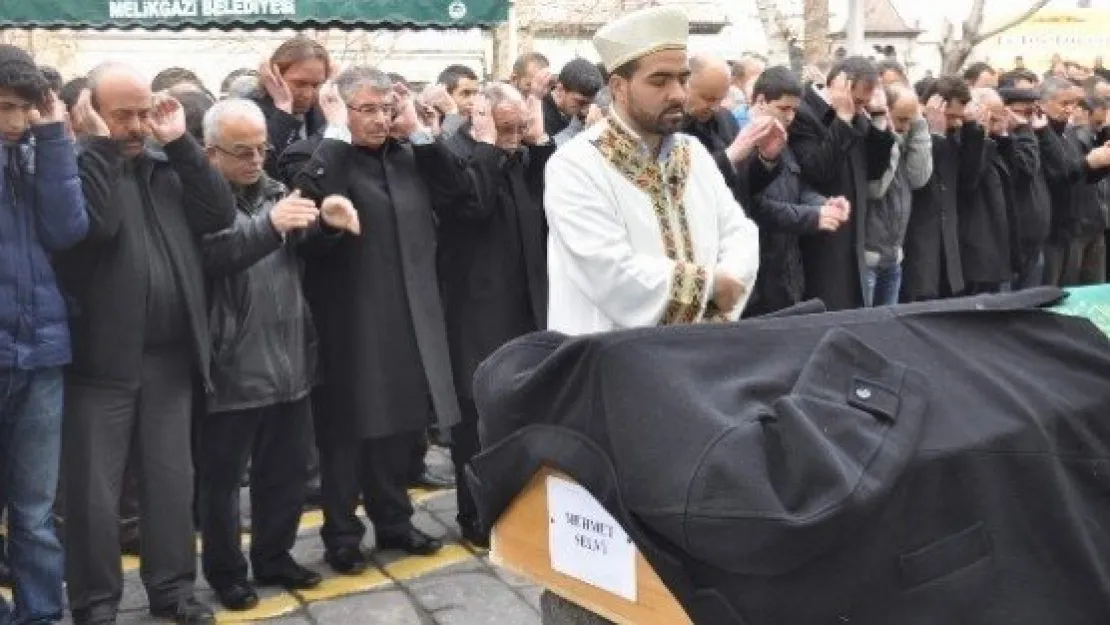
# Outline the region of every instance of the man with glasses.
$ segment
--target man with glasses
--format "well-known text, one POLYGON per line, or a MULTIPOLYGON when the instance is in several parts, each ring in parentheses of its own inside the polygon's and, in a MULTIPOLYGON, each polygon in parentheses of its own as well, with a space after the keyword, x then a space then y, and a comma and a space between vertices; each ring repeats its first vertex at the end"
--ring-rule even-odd
POLYGON ((251 460, 251 570, 257 584, 309 590, 321 583, 320 575, 295 563, 291 554, 306 493, 307 463, 311 434, 309 394, 316 381, 316 336, 309 310, 302 294, 298 245, 319 231, 320 218, 334 228, 358 233, 357 216, 348 201, 329 200, 321 212, 313 202, 266 176, 262 168, 269 149, 264 112, 250 100, 226 100, 216 104, 204 117, 204 139, 211 164, 229 181, 239 206, 234 226, 202 238, 202 257, 210 287, 209 320, 212 336, 212 383, 199 443, 200 491, 199 495, 204 575, 225 608, 244 611, 258 605, 258 595, 247 581, 247 562, 240 549, 239 478, 251 460))
POLYGON ((440 541, 421 532, 410 522, 413 510, 407 491, 411 453, 435 414, 442 430, 459 422, 436 266, 436 216, 432 214, 466 210, 476 201, 469 175, 439 140, 434 140, 420 121, 408 91, 377 69, 361 66, 346 70, 321 92, 320 103, 328 124, 324 134, 289 147, 278 166, 289 186, 318 201, 336 193, 350 198, 366 228, 362 235, 316 238, 306 252, 305 294, 312 307, 321 341, 323 382, 312 395, 317 441, 320 450, 326 559, 337 572, 356 575, 368 565, 360 547, 365 528, 355 514, 360 494, 380 547, 427 555, 440 549, 440 541))

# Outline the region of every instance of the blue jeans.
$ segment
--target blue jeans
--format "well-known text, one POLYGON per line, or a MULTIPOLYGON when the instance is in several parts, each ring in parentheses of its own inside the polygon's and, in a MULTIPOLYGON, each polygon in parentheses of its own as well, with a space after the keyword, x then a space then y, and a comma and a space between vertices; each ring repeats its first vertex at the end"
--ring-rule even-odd
POLYGON ((883 265, 868 268, 866 277, 869 291, 866 298, 866 303, 868 307, 891 306, 898 304, 900 287, 902 278, 902 266, 896 263, 888 265, 883 265))
POLYGON ((7 510, 8 558, 14 581, 14 614, 4 600, 0 597, 0 625, 25 625, 56 622, 62 620, 64 607, 63 578, 64 564, 62 547, 53 525, 53 512, 59 472, 63 399, 63 377, 61 367, 28 371, 12 369, 0 370, 0 508, 7 510))

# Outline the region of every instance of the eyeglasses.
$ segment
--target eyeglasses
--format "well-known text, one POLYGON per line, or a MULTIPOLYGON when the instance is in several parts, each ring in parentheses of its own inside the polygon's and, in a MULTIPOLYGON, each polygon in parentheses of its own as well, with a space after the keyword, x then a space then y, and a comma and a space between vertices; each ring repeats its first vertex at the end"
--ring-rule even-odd
POLYGON ((347 108, 351 111, 364 115, 372 116, 382 114, 391 119, 396 113, 397 109, 396 105, 390 104, 386 104, 384 105, 367 105, 356 107, 348 105, 347 108))
POLYGON ((244 161, 248 161, 258 156, 264 159, 273 149, 272 145, 267 143, 259 146, 243 146, 230 150, 217 145, 213 147, 220 152, 237 160, 244 161))

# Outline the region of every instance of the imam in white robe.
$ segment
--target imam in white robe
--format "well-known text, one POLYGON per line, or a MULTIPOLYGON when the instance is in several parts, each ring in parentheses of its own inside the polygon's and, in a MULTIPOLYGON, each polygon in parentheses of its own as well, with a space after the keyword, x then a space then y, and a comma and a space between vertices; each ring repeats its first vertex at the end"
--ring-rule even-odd
MULTIPOLYGON (((682 202, 653 202, 642 177, 637 185, 598 148, 610 123, 621 124, 624 138, 636 136, 613 116, 585 131, 557 151, 547 165, 544 203, 549 225, 548 256, 549 289, 548 328, 572 335, 673 323, 700 322, 715 316, 711 297, 714 272, 721 267, 746 287, 740 303, 721 318, 737 321, 754 285, 759 263, 758 229, 739 206, 709 152, 694 138, 677 133, 665 139, 657 163, 667 162, 670 154, 684 144, 689 155, 687 170, 663 169, 660 183, 678 191, 659 194, 662 198, 681 193, 682 202)), ((647 147, 636 137, 640 157, 646 164, 647 147)))

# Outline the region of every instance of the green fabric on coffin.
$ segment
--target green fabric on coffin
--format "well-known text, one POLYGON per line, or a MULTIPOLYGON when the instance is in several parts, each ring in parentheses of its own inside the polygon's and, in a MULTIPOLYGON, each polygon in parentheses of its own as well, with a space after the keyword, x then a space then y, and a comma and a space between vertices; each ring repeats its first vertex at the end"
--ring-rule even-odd
POLYGON ((1060 305, 1053 307, 1052 311, 1061 314, 1084 317, 1090 320, 1110 338, 1110 285, 1097 285, 1093 286, 1071 288, 1067 289, 1069 296, 1060 305))

